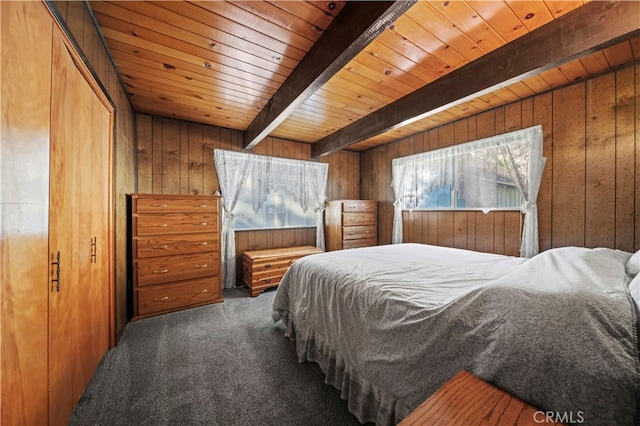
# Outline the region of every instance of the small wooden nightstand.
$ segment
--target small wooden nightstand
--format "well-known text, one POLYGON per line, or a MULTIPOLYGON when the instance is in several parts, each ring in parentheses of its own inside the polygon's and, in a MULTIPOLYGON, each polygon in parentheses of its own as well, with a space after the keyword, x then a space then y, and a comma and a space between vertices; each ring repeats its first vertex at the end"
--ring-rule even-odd
POLYGON ((546 412, 542 411, 465 371, 461 371, 437 391, 401 422, 398 426, 437 425, 463 425, 467 426, 480 425, 486 426, 513 425, 521 426, 548 425, 563 425, 548 418, 546 412))

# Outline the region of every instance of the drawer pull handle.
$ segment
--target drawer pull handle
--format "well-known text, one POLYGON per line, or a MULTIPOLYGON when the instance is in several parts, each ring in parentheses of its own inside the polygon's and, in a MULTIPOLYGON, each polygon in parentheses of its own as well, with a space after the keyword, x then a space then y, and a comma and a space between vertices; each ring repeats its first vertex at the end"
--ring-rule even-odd
POLYGON ((199 292, 200 293, 207 293, 208 291, 208 289, 204 289, 199 292))
POLYGON ((197 242, 195 243, 193 244, 195 245, 208 245, 208 242, 197 242))
POLYGON ((205 268, 209 265, 206 264, 202 264, 204 265, 195 265, 195 268, 205 268))
POLYGON ((269 269, 272 265, 268 263, 264 265, 265 270, 266 269, 269 269))
POLYGON ((164 270, 154 271, 152 272, 155 274, 163 274, 168 273, 168 270, 166 269, 162 269, 164 270))
POLYGON ((152 205, 154 207, 165 208, 169 206, 166 204, 156 204, 152 205))
POLYGON ((154 224, 153 227, 166 227, 169 225, 165 224, 154 224))
POLYGON ((271 278, 269 278, 262 280, 266 283, 270 283, 271 282, 271 278))
POLYGON ((206 222, 201 222, 200 225, 202 226, 206 226, 209 224, 206 222))
POLYGON ((155 246, 152 248, 157 249, 163 249, 163 250, 168 248, 168 246, 166 245, 161 245, 159 246, 155 246))
POLYGON ((154 299, 154 301, 165 301, 169 299, 169 297, 168 296, 164 296, 166 297, 158 298, 154 299))
POLYGON ((205 208, 209 206, 206 204, 201 204, 197 206, 203 208, 205 208))

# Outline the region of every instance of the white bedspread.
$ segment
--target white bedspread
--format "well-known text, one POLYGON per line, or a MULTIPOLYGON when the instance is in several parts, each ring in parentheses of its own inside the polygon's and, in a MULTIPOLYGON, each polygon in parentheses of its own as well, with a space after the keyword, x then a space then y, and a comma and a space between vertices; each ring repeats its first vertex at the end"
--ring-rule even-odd
POLYGON ((319 363, 327 375, 327 381, 342 390, 351 410, 362 421, 375 421, 379 424, 394 424, 405 416, 458 371, 465 369, 542 409, 584 417, 586 424, 632 424, 640 382, 636 309, 626 290, 628 278, 623 267, 630 253, 606 249, 563 248, 547 251, 529 260, 418 244, 402 244, 332 252, 308 256, 294 263, 280 284, 274 302, 274 320, 281 320, 287 325, 289 337, 295 338, 300 361, 311 360, 319 363))

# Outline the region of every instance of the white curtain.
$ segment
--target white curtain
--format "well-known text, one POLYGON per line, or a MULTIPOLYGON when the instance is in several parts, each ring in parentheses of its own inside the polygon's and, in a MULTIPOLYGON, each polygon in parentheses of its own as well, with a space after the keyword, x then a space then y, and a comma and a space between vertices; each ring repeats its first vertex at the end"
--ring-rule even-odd
POLYGON ((402 243, 403 236, 402 209, 412 210, 418 207, 421 200, 437 186, 453 185, 454 179, 454 169, 453 156, 434 155, 435 151, 399 158, 392 160, 392 186, 394 193, 394 213, 392 235, 392 243, 402 243))
POLYGON ((467 143, 392 160, 392 187, 395 195, 392 243, 401 243, 403 239, 402 218, 403 209, 414 209, 437 186, 450 185, 458 197, 465 200, 467 208, 479 208, 485 212, 498 207, 497 192, 497 184, 505 179, 515 186, 522 195, 524 200, 521 209, 525 216, 520 254, 524 257, 532 257, 539 252, 537 209, 536 201, 546 159, 542 156, 543 138, 541 125, 525 129, 467 143))
POLYGON ((498 142, 509 172, 518 189, 523 195, 525 201, 521 209, 525 216, 520 253, 522 257, 532 257, 539 253, 537 198, 546 160, 543 156, 543 135, 541 125, 521 131, 510 137, 508 136, 498 142), (519 156, 513 154, 519 149, 528 151, 528 162, 516 161, 519 156))
POLYGON ((282 191, 299 203, 303 211, 313 209, 316 213, 316 245, 324 250, 324 238, 323 215, 326 198, 326 189, 328 174, 328 164, 266 156, 226 150, 214 149, 214 160, 222 197, 223 212, 222 229, 222 256, 223 260, 222 271, 225 289, 236 286, 235 231, 233 227, 233 219, 238 200, 244 191, 251 191, 252 206, 255 213, 261 209, 268 195, 273 192, 282 191))

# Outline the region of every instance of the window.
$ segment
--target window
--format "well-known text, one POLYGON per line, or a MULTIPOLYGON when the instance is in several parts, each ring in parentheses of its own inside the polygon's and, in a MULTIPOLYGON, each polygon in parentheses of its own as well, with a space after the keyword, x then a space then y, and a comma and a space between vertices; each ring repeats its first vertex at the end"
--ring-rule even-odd
POLYGON ((408 210, 423 209, 480 209, 484 210, 497 209, 520 209, 525 200, 522 191, 518 189, 519 179, 526 175, 526 170, 529 160, 529 147, 526 141, 519 143, 513 143, 508 146, 492 144, 491 145, 471 143, 425 153, 404 161, 404 177, 400 201, 402 209, 408 210))
POLYGON ((328 164, 222 150, 215 150, 216 169, 225 205, 225 210, 231 214, 231 225, 235 230, 271 228, 314 227, 318 225, 318 220, 325 197, 328 164))
POLYGON ((316 245, 324 250, 324 230, 322 224, 323 208, 326 197, 326 190, 328 171, 328 164, 275 157, 218 149, 214 149, 214 162, 223 201, 222 230, 222 273, 225 287, 234 287, 236 283, 235 229, 278 228, 306 226, 316 226, 316 245))
POLYGON ((536 201, 546 159, 542 155, 543 138, 541 125, 476 141, 405 157, 397 158, 392 161, 392 187, 395 195, 392 243, 402 243, 402 211, 418 209, 479 209, 485 212, 494 209, 520 209, 525 215, 521 252, 523 257, 531 257, 539 252, 536 201))
POLYGON ((259 211, 255 213, 252 206, 252 194, 250 190, 242 193, 238 200, 236 211, 234 215, 233 224, 234 229, 239 230, 266 228, 316 227, 316 214, 314 209, 308 209, 304 212, 299 202, 296 202, 291 195, 288 195, 282 191, 273 192, 268 194, 262 206, 259 211))

